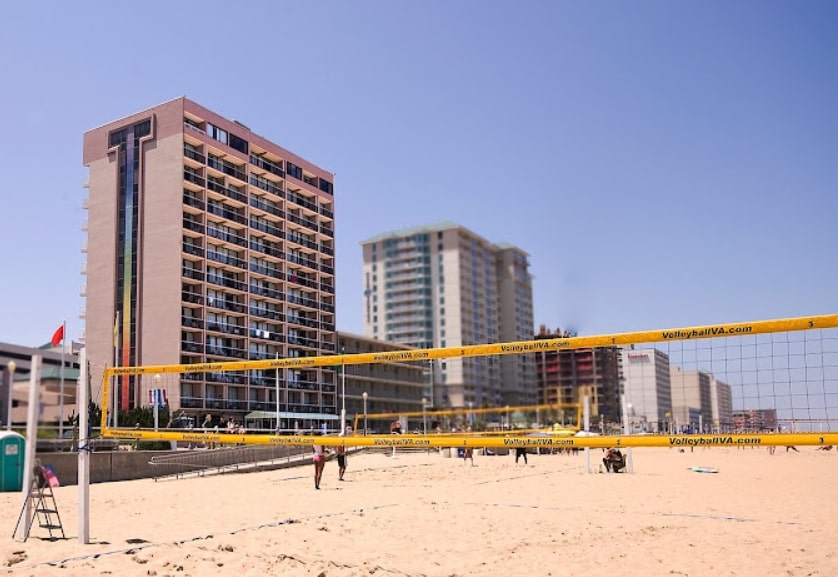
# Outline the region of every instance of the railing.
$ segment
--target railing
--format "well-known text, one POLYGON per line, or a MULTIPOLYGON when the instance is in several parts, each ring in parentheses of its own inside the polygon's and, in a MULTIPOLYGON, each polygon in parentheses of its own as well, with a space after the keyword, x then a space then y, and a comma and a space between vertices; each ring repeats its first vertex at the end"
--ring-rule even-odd
MULTIPOLYGON (((180 478, 190 474, 202 476, 212 472, 221 473, 239 470, 243 468, 263 468, 287 466, 304 463, 310 461, 310 449, 306 447, 284 446, 250 446, 190 451, 151 457, 149 462, 155 470, 153 478, 157 480, 166 477, 180 478)), ((189 448, 196 448, 195 443, 189 448)))
POLYGON ((285 173, 280 166, 251 152, 249 159, 250 163, 271 173, 278 176, 285 178, 285 173))
POLYGON ((186 205, 201 209, 204 209, 204 201, 193 192, 188 190, 189 189, 184 189, 183 201, 186 205))
POLYGON ((203 164, 206 162, 206 157, 198 151, 185 146, 184 149, 184 155, 189 158, 193 160, 197 161, 203 164))
POLYGON ((287 191, 287 200, 296 204, 304 207, 315 212, 319 212, 316 204, 305 197, 292 191, 287 191))
POLYGON ((209 155, 207 165, 210 167, 223 173, 234 177, 242 181, 247 182, 245 172, 241 170, 237 166, 222 159, 209 155))
POLYGON ((197 185, 202 187, 205 186, 205 179, 202 177, 188 170, 184 170, 184 179, 197 185))
POLYGON ((285 194, 283 190, 267 179, 255 175, 251 175, 250 184, 260 189, 275 195, 281 198, 285 198, 285 194))

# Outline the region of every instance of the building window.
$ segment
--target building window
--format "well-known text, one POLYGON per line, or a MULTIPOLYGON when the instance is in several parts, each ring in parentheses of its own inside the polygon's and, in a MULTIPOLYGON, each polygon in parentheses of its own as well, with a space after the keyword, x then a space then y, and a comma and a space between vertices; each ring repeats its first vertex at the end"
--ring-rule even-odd
POLYGON ((146 136, 150 134, 151 130, 150 128, 151 122, 150 120, 146 120, 135 125, 135 130, 134 134, 135 138, 141 138, 146 136))
POLYGON ((230 133, 229 138, 229 144, 232 148, 237 150, 245 154, 248 154, 248 142, 230 133))
POLYGON ((209 123, 207 123, 207 134, 212 138, 224 144, 229 144, 228 133, 224 130, 209 123))
POLYGON ((293 177, 301 181, 303 177, 302 169, 290 162, 286 162, 286 171, 288 175, 293 177))

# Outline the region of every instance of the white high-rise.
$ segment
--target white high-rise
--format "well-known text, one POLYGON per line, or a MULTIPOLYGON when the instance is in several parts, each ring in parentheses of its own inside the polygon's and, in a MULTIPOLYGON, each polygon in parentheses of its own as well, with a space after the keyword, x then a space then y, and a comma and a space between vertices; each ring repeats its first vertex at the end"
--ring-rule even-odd
MULTIPOLYGON (((456 223, 444 222, 383 233, 363 242, 364 321, 365 336, 420 348, 451 347, 532 339, 534 333, 531 278, 527 253, 513 245, 492 243, 456 223)), ((433 365, 433 401, 435 405, 458 407, 534 404, 537 399, 534 360, 527 355, 505 355, 498 357, 451 358, 439 361, 433 365)))
POLYGON ((634 425, 644 427, 651 432, 657 432, 666 429, 666 423, 672 419, 672 401, 670 381, 671 377, 669 357, 666 353, 654 348, 639 349, 623 348, 622 353, 622 364, 624 380, 624 392, 629 411, 629 417, 634 425))

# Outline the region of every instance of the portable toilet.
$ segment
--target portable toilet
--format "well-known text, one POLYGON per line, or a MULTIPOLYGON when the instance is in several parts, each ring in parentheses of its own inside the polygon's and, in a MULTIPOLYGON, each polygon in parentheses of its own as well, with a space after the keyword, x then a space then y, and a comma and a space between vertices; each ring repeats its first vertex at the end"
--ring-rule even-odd
POLYGON ((13 491, 20 491, 22 488, 24 464, 25 438, 18 433, 11 431, 2 431, 0 434, 0 492, 13 491))

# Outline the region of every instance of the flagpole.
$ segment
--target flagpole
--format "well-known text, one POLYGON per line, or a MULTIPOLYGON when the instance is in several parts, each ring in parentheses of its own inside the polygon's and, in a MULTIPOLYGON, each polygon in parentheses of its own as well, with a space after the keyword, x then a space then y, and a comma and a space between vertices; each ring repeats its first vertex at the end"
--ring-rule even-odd
POLYGON ((63 439, 64 407, 64 375, 66 332, 66 320, 64 320, 62 324, 61 355, 60 378, 60 386, 59 391, 60 395, 59 402, 59 439, 63 439))

